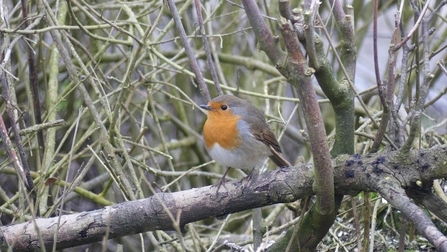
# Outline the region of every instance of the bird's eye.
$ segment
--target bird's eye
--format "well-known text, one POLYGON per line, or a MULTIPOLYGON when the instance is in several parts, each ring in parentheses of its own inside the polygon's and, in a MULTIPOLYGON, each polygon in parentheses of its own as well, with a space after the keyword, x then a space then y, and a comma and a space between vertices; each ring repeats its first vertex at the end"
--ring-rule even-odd
POLYGON ((222 110, 226 110, 228 107, 226 105, 222 105, 221 108, 222 110))

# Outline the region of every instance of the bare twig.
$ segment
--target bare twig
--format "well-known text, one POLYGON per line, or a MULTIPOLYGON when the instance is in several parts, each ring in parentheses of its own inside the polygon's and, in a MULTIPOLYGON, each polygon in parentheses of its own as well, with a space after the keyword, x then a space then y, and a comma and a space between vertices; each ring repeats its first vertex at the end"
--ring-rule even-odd
POLYGON ((7 146, 6 147, 7 154, 13 165, 13 166, 16 170, 17 174, 19 174, 21 180, 24 184, 26 188, 30 191, 32 190, 34 186, 31 178, 29 169, 28 170, 23 166, 23 162, 20 160, 8 135, 6 127, 2 117, 0 117, 0 131, 3 143, 7 146))
POLYGON ((397 42, 399 38, 399 34, 400 20, 401 19, 400 12, 397 13, 395 19, 395 25, 389 51, 390 55, 387 70, 388 68, 388 75, 386 81, 381 82, 378 62, 377 39, 377 22, 378 0, 375 0, 374 16, 375 18, 375 27, 374 34, 375 32, 374 43, 374 51, 375 71, 380 100, 381 100, 383 108, 383 113, 380 125, 376 135, 376 139, 374 141, 370 151, 373 153, 378 151, 383 138, 387 129, 391 114, 393 100, 394 96, 395 86, 395 77, 394 75, 395 71, 396 59, 397 55, 395 50, 393 50, 394 46, 397 42))
POLYGON ((424 18, 425 11, 424 11, 429 1, 427 1, 426 5, 423 10, 421 16, 418 20, 422 18, 421 25, 422 47, 422 57, 423 63, 422 67, 423 79, 420 89, 416 90, 417 94, 417 100, 415 106, 413 110, 413 116, 411 124, 409 136, 405 143, 401 149, 402 153, 410 150, 416 137, 419 135, 420 131, 421 114, 424 108, 425 101, 430 87, 430 83, 433 78, 430 67, 430 56, 429 29, 429 21, 426 16, 424 18))
POLYGON ((207 61, 214 84, 219 95, 223 94, 216 71, 210 50, 210 46, 207 39, 203 21, 202 13, 201 8, 201 4, 198 0, 194 0, 194 5, 197 15, 200 32, 201 35, 207 61))
POLYGON ((202 74, 199 67, 193 51, 191 46, 188 40, 177 10, 177 9, 173 0, 167 0, 168 5, 171 11, 177 29, 180 34, 180 37, 182 41, 192 69, 196 77, 197 81, 199 85, 199 89, 202 95, 207 101, 211 100, 209 92, 202 74))
POLYGON ((427 0, 421 13, 420 14, 418 19, 412 29, 409 33, 402 41, 395 45, 394 49, 395 51, 399 50, 402 46, 404 44, 411 38, 413 34, 417 29, 421 23, 423 18, 424 18, 427 10, 430 5, 431 0, 427 0))
MULTIPOLYGON (((123 192, 128 199, 136 199, 134 192, 130 183, 126 176, 122 174, 123 172, 115 154, 116 150, 109 140, 108 137, 108 133, 101 119, 100 115, 95 107, 88 91, 80 79, 77 71, 72 59, 73 56, 78 62, 82 62, 79 57, 79 56, 72 46, 68 46, 71 54, 69 52, 62 41, 60 35, 57 31, 52 30, 50 33, 63 61, 64 61, 71 79, 76 83, 80 83, 78 88, 96 124, 99 128, 100 138, 101 143, 109 155, 113 168, 121 180, 121 182, 117 184, 123 188, 123 192)), ((39 1, 40 7, 47 13, 48 17, 46 20, 49 26, 55 25, 57 24, 57 20, 53 14, 50 7, 46 1, 39 1)), ((86 73, 90 72, 82 64, 83 71, 86 73)), ((92 83, 94 82, 89 75, 86 79, 92 83)), ((71 45, 69 41, 64 42, 71 45)))
POLYGON ((350 197, 351 205, 352 207, 352 211, 354 219, 354 224, 356 236, 357 244, 357 250, 359 251, 363 251, 362 246, 361 227, 360 228, 359 216, 357 212, 357 207, 356 200, 354 197, 350 197))
POLYGON ((30 175, 30 170, 28 164, 28 160, 24 150, 21 138, 19 135, 18 123, 14 112, 15 108, 12 106, 9 93, 10 88, 9 87, 10 84, 7 81, 6 73, 2 71, 1 75, 2 89, 2 95, 5 102, 6 106, 7 113, 11 123, 11 127, 12 131, 16 137, 14 138, 18 149, 20 158, 17 155, 10 139, 7 133, 8 132, 2 118, 0 124, 3 143, 6 145, 7 149, 8 156, 16 169, 25 186, 30 193, 34 188, 34 184, 32 179, 30 175))
MULTIPOLYGON (((34 117, 37 125, 42 123, 42 118, 41 105, 39 95, 39 89, 38 77, 34 55, 34 52, 31 46, 28 46, 28 60, 29 74, 29 78, 33 100, 33 105, 34 117)), ((37 132, 38 146, 39 144, 38 152, 41 158, 42 157, 45 147, 43 135, 42 131, 37 132)), ((28 27, 29 23, 28 18, 29 20, 28 14, 26 0, 21 0, 22 12, 25 27, 28 27)), ((31 35, 25 34, 25 38, 31 39, 31 35)))

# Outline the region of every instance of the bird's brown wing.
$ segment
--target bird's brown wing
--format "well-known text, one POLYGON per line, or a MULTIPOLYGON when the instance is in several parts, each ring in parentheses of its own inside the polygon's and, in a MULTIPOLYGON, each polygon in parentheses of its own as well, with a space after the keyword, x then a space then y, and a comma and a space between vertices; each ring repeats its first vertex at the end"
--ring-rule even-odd
POLYGON ((264 143, 269 146, 270 146, 276 151, 280 153, 281 153, 281 149, 276 137, 269 127, 267 126, 260 130, 258 134, 254 133, 253 134, 257 140, 258 140, 264 143))
POLYGON ((272 155, 268 157, 279 167, 288 167, 292 166, 281 154, 281 149, 279 144, 274 134, 268 126, 267 123, 262 129, 258 129, 253 131, 252 132, 256 139, 264 143, 269 147, 272 154, 272 155))
POLYGON ((265 119, 264 115, 260 110, 253 106, 250 103, 247 112, 250 116, 244 118, 250 126, 251 132, 255 137, 258 140, 264 143, 269 146, 272 146, 276 151, 281 152, 280 146, 274 134, 267 123, 265 119))
POLYGON ((278 141, 276 137, 270 128, 266 121, 263 113, 257 108, 250 104, 250 105, 247 111, 251 116, 246 118, 246 120, 250 125, 252 135, 258 140, 266 144, 270 148, 272 155, 269 157, 278 167, 291 166, 289 162, 281 156, 281 148, 278 141))
POLYGON ((281 149, 279 144, 275 136, 271 130, 268 127, 263 130, 261 134, 253 134, 257 140, 261 141, 267 145, 268 145, 272 154, 272 155, 268 157, 279 167, 290 167, 291 165, 281 154, 281 149))

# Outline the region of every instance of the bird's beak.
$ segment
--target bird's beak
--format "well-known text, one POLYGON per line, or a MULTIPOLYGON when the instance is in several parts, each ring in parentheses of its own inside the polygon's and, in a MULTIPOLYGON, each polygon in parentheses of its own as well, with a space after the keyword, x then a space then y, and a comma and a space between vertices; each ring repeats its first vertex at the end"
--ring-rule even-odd
POLYGON ((205 110, 210 111, 212 109, 211 106, 207 105, 199 105, 199 107, 205 110))

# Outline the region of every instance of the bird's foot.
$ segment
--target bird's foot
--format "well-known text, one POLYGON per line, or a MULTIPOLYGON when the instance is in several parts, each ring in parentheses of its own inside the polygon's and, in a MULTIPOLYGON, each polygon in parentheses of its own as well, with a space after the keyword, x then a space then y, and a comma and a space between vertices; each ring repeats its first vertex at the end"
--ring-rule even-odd
POLYGON ((224 177, 222 177, 222 178, 216 186, 217 186, 216 192, 216 196, 217 195, 221 186, 223 185, 223 186, 226 190, 225 182, 226 184, 226 181, 224 177))
POLYGON ((259 175, 257 171, 253 168, 249 173, 243 180, 242 182, 243 182, 242 184, 244 184, 244 182, 245 180, 245 186, 247 186, 248 187, 254 180, 255 182, 258 176, 259 175))
POLYGON ((230 167, 228 168, 227 169, 223 176, 220 180, 217 186, 216 195, 217 197, 220 187, 223 185, 226 190, 225 184, 226 182, 225 178, 230 168, 230 167))

